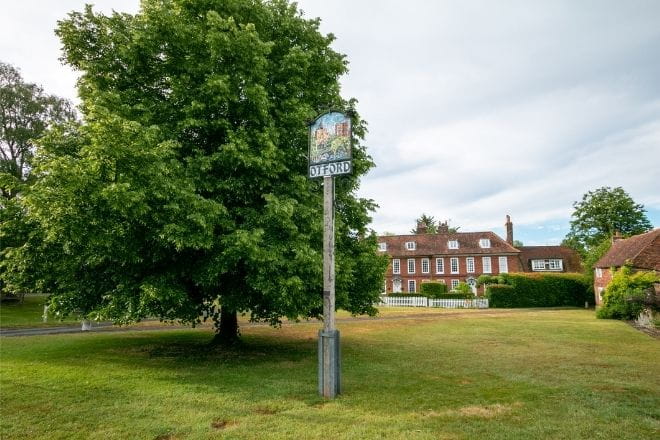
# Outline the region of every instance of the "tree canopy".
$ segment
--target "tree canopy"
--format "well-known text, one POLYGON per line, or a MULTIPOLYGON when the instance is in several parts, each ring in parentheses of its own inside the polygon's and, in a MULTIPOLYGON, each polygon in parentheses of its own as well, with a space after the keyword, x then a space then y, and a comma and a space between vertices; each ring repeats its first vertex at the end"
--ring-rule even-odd
POLYGON ((346 58, 330 47, 334 36, 319 33, 319 20, 305 20, 295 6, 283 0, 144 0, 137 15, 117 13, 108 16, 93 12, 91 5, 60 22, 56 32, 62 40, 65 61, 81 72, 79 87, 83 125, 55 128, 42 140, 34 171, 39 178, 22 201, 39 227, 26 244, 10 251, 11 283, 52 293, 52 306, 65 313, 78 310, 87 317, 129 322, 150 316, 196 324, 202 315, 212 318, 226 339, 236 337, 236 312, 249 312, 251 319, 278 324, 282 318, 320 317, 322 310, 322 183, 306 178, 308 122, 323 109, 336 108, 352 114, 354 131, 353 175, 336 178, 336 305, 353 313, 376 313, 373 304, 381 290, 386 258, 377 255, 375 234, 367 228, 375 202, 355 197, 360 178, 374 165, 360 141, 366 129, 355 110, 355 102, 342 99, 338 80, 347 70, 346 58))
POLYGON ((0 62, 0 197, 5 198, 4 202, 0 200, 0 206, 4 206, 6 200, 15 197, 29 177, 31 166, 31 160, 34 153, 34 141, 39 138, 50 125, 74 119, 75 114, 69 102, 56 96, 46 94, 38 85, 25 82, 17 69, 9 64, 0 62))
POLYGON ((435 220, 435 217, 422 213, 420 217, 415 220, 416 223, 414 228, 410 229, 412 234, 416 234, 419 226, 421 225, 426 228, 426 233, 431 234, 435 234, 440 232, 457 233, 460 227, 449 227, 450 220, 446 220, 443 222, 439 220, 435 220))
MULTIPOLYGON (((25 217, 25 212, 16 199, 34 180, 31 175, 32 161, 37 141, 51 125, 74 120, 75 114, 69 102, 56 96, 46 94, 38 85, 25 82, 16 68, 0 61, 0 262, 5 259, 5 250, 19 246, 24 243, 29 232, 33 226, 25 217)), ((0 263, 0 288, 3 286, 2 277, 3 267, 0 263)))
POLYGON ((611 238, 617 231, 626 237, 646 232, 653 227, 646 216, 643 205, 635 203, 628 193, 621 187, 602 187, 582 195, 582 200, 574 202, 574 211, 572 215, 571 228, 565 239, 564 243, 584 253, 588 249, 599 245, 604 239, 611 238))
POLYGON ((434 217, 423 213, 420 217, 416 219, 416 225, 411 231, 413 234, 417 233, 417 230, 420 225, 424 226, 426 229, 426 233, 432 234, 437 233, 437 223, 434 217))

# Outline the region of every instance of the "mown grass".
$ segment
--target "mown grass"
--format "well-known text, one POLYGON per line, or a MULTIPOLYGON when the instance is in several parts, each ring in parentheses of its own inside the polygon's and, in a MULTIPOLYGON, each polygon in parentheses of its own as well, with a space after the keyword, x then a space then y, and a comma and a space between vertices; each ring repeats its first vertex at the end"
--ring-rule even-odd
POLYGON ((337 400, 325 401, 316 392, 316 342, 318 323, 287 325, 280 329, 249 327, 243 329, 243 346, 229 351, 208 346, 212 334, 206 330, 83 334, 1 339, 1 435, 2 439, 211 439, 314 438, 509 439, 550 438, 562 439, 657 438, 660 433, 660 343, 621 322, 595 319, 591 310, 525 310, 494 313, 432 314, 418 318, 342 322, 343 393, 337 400))
POLYGON ((38 295, 30 294, 25 296, 23 303, 17 302, 12 302, 6 301, 0 302, 0 328, 42 327, 55 326, 61 326, 67 324, 74 324, 81 321, 77 316, 70 316, 63 320, 58 319, 57 317, 50 314, 46 323, 43 322, 44 303, 46 302, 47 295, 38 295))

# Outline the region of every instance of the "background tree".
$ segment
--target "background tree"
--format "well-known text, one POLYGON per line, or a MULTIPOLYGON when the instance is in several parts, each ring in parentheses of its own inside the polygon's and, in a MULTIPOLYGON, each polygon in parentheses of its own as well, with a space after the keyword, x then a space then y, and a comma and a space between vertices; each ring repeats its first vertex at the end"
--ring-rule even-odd
POLYGON ((626 237, 646 232, 653 227, 646 216, 643 205, 635 203, 631 197, 620 187, 613 188, 603 187, 587 192, 579 202, 574 202, 574 211, 572 215, 571 228, 563 243, 581 252, 583 256, 591 248, 600 244, 604 239, 612 237, 617 231, 626 237))
POLYGON ((520 247, 524 246, 524 243, 522 241, 518 240, 514 240, 513 242, 513 246, 516 247, 520 247))
POLYGON ((445 220, 444 222, 436 221, 434 217, 427 215, 424 212, 420 217, 415 220, 415 227, 411 231, 412 234, 416 234, 418 225, 422 225, 426 227, 426 233, 433 234, 437 233, 441 231, 442 227, 447 227, 447 233, 457 233, 460 227, 450 227, 449 225, 451 220, 445 220))
POLYGON ((71 120, 76 116, 69 102, 56 96, 45 94, 41 87, 34 84, 24 82, 18 70, 9 64, 0 62, 0 196, 5 200, 0 200, 0 204, 5 204, 7 199, 13 198, 19 191, 22 185, 29 179, 32 157, 34 153, 34 141, 39 138, 50 125, 71 120))
MULTIPOLYGON (((24 81, 17 69, 8 64, 0 62, 0 262, 5 259, 5 251, 12 247, 20 246, 26 239, 27 235, 34 225, 28 224, 24 211, 17 203, 15 199, 33 179, 31 177, 32 158, 35 150, 35 143, 51 125, 74 120, 75 114, 69 102, 56 96, 45 94, 41 87, 24 81)), ((3 269, 0 263, 0 288, 3 284, 1 280, 3 269)))
POLYGON ((359 141, 366 131, 351 102, 340 97, 339 77, 347 71, 346 59, 330 47, 334 37, 319 33, 319 20, 304 20, 296 7, 285 1, 238 0, 172 1, 144 0, 139 14, 96 15, 90 6, 59 23, 57 32, 63 43, 65 60, 82 73, 79 88, 85 124, 78 128, 53 130, 42 140, 35 171, 39 178, 22 202, 45 235, 9 252, 10 283, 38 287, 51 293, 53 308, 65 313, 80 309, 87 317, 129 322, 150 316, 196 324, 204 313, 215 321, 219 341, 231 341, 237 337, 236 312, 250 312, 251 319, 278 324, 282 318, 319 317, 322 312, 322 184, 307 178, 307 122, 325 108, 343 109, 352 115, 354 127, 354 175, 336 178, 336 305, 353 313, 376 313, 373 304, 380 292, 387 258, 377 255, 375 234, 366 228, 375 203, 355 196, 360 179, 374 164, 359 141))
POLYGON ((411 231, 411 233, 416 234, 417 232, 417 228, 420 224, 426 227, 426 233, 433 234, 437 233, 437 223, 433 216, 429 216, 424 213, 420 217, 415 220, 415 227, 411 231))

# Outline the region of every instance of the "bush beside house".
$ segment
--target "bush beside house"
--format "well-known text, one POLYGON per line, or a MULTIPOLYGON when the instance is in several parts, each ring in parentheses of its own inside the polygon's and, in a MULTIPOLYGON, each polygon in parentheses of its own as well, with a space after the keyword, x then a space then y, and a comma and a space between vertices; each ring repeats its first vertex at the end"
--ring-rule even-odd
POLYGON ((588 301, 593 303, 593 294, 589 278, 581 274, 502 274, 496 277, 480 277, 479 281, 487 285, 486 295, 489 299, 489 307, 509 308, 532 307, 582 306, 588 301))
MULTIPOLYGON (((632 267, 625 265, 615 272, 611 282, 608 285, 603 295, 603 305, 598 310, 596 315, 598 318, 613 319, 622 319, 629 320, 636 319, 645 308, 645 304, 649 292, 653 292, 654 283, 660 283, 660 276, 653 271, 639 271, 635 272, 632 267)), ((649 306, 656 314, 659 310, 653 310, 656 302, 652 302, 649 306)))
POLYGON ((420 291, 422 295, 431 298, 435 298, 439 295, 447 294, 447 285, 443 283, 437 282, 427 282, 421 284, 420 291))
POLYGON ((433 299, 473 299, 474 297, 468 286, 468 293, 460 292, 448 292, 447 284, 436 282, 426 282, 421 284, 420 288, 420 292, 410 293, 405 293, 401 292, 397 293, 390 293, 385 296, 392 297, 425 297, 433 299))

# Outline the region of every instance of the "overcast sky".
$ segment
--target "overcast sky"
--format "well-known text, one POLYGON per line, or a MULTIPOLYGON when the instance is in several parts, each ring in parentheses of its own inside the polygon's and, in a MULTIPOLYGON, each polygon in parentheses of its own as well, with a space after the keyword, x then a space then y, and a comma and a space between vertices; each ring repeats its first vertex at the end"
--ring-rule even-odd
MULTIPOLYGON (((360 114, 370 124, 366 144, 378 167, 363 179, 361 196, 372 198, 380 205, 372 226, 379 232, 407 233, 422 212, 447 220, 465 231, 492 230, 502 235, 505 214, 513 216, 515 238, 529 244, 557 244, 568 231, 573 202, 589 190, 604 186, 621 186, 639 203, 644 204, 653 225, 660 226, 660 1, 444 1, 300 0, 299 5, 308 17, 322 17, 322 31, 336 34, 335 49, 347 55, 351 71, 343 80, 343 96, 358 98, 360 114)), ((0 59, 18 67, 27 81, 42 84, 46 91, 75 100, 75 74, 59 62, 60 44, 53 32, 56 22, 72 10, 82 10, 83 0, 25 0, 14 2, 3 0, 0 21, 0 59)), ((138 0, 99 0, 93 3, 102 11, 136 12, 138 0)))

